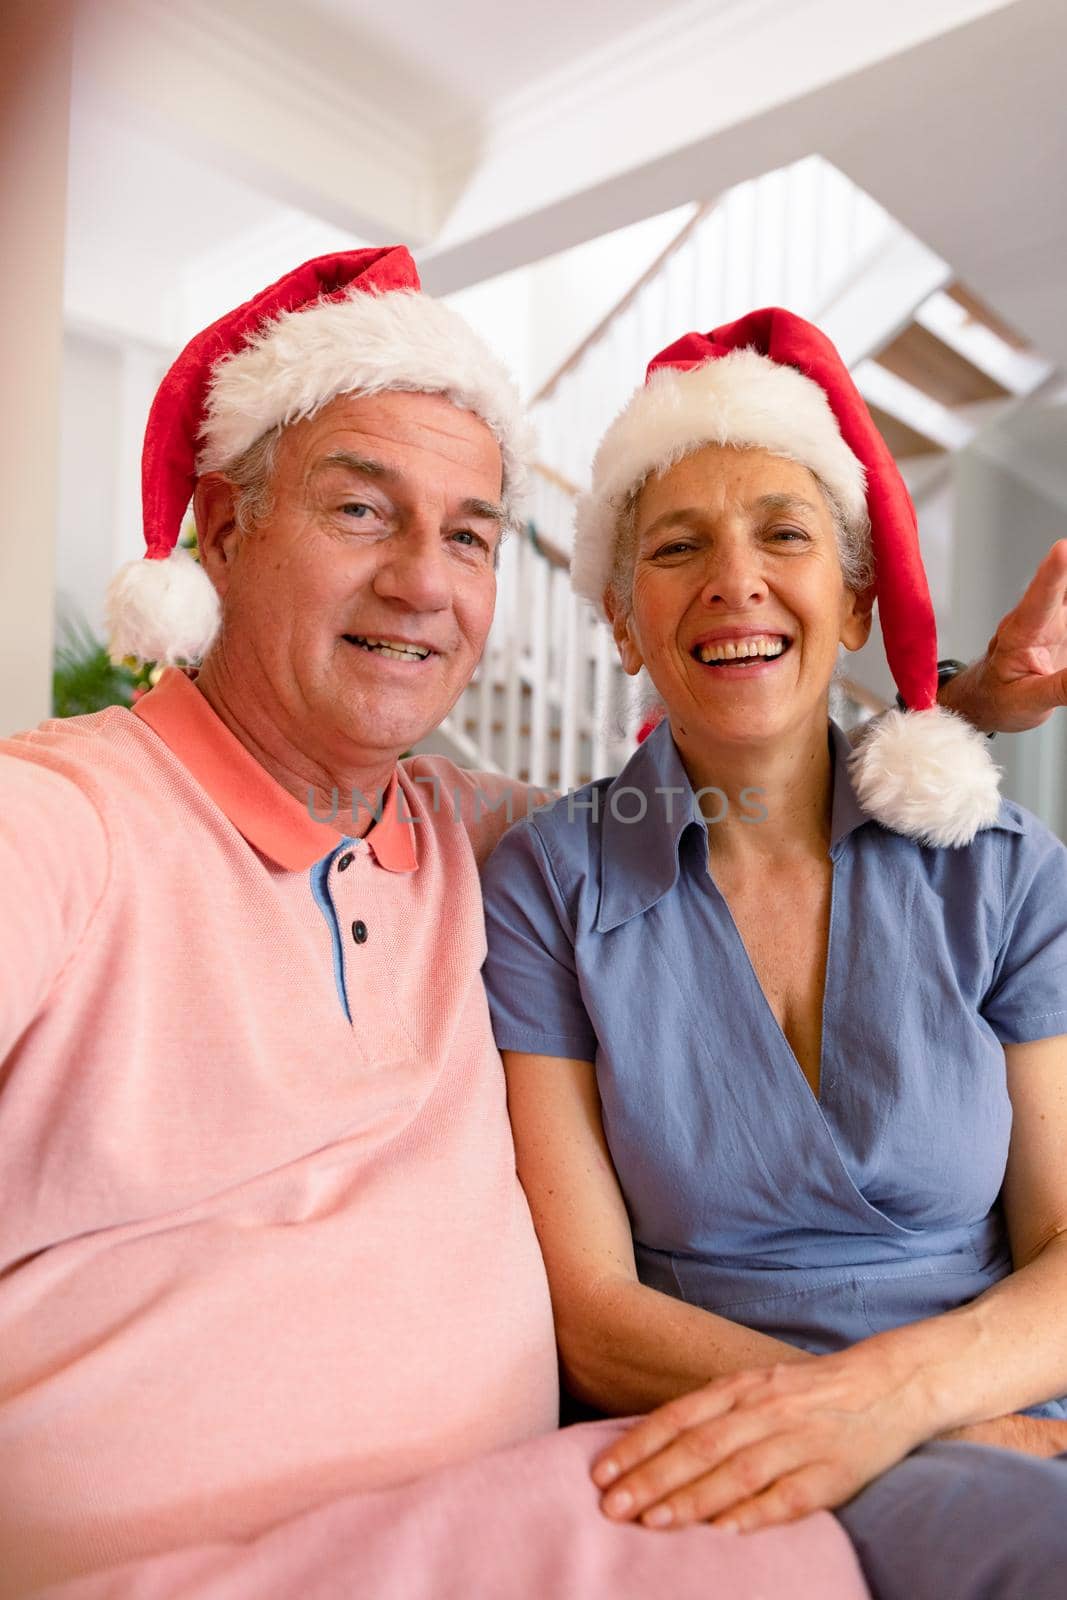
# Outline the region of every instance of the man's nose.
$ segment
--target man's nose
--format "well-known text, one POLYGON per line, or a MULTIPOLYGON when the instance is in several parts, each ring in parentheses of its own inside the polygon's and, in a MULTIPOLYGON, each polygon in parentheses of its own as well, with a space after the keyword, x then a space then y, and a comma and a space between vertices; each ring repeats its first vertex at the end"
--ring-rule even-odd
POLYGON ((401 604, 414 611, 429 612, 445 609, 451 601, 451 584, 448 551, 441 533, 436 526, 413 526, 388 541, 382 548, 383 556, 375 577, 374 588, 378 596, 401 604))

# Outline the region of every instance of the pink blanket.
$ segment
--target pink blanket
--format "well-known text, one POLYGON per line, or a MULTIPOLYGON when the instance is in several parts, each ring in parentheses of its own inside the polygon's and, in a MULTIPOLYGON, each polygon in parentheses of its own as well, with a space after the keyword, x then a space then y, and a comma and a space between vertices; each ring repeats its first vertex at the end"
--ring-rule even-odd
POLYGON ((588 1470, 593 1457, 621 1427, 616 1421, 569 1428, 521 1445, 438 1471, 400 1488, 349 1496, 278 1526, 249 1544, 211 1544, 167 1554, 37 1591, 53 1600, 266 1600, 469 1600, 482 1595, 502 1600, 717 1600, 870 1600, 847 1537, 829 1514, 821 1513, 791 1526, 737 1537, 703 1527, 665 1534, 611 1523, 600 1514, 588 1470))

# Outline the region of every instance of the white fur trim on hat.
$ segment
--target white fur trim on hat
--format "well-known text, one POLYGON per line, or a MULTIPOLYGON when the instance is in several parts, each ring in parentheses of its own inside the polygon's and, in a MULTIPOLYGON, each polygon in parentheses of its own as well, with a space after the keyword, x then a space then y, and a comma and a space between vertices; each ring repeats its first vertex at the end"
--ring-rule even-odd
POLYGON ((962 718, 937 705, 929 710, 903 713, 892 709, 873 721, 849 760, 855 790, 864 809, 887 828, 936 847, 959 846, 969 843, 981 829, 991 826, 997 819, 1000 803, 998 786, 1000 770, 991 758, 988 740, 962 718))
POLYGON ((515 386, 505 368, 456 311, 419 291, 370 292, 356 289, 342 300, 321 300, 306 309, 284 313, 266 324, 244 347, 215 365, 207 398, 197 473, 221 469, 271 428, 308 418, 336 395, 400 390, 444 394, 458 407, 474 412, 487 424, 500 445, 503 461, 504 504, 510 523, 519 520, 533 436, 515 386))
POLYGON ((602 597, 612 574, 618 516, 627 496, 653 473, 661 473, 704 444, 762 448, 807 466, 831 492, 851 521, 866 515, 866 482, 864 468, 843 440, 830 402, 820 385, 794 368, 776 363, 752 349, 742 349, 687 370, 665 366, 656 370, 609 427, 594 457, 591 490, 578 501, 572 575, 572 587, 602 612, 602 597))
POLYGON ((187 550, 179 546, 165 559, 140 559, 126 563, 115 575, 108 588, 106 608, 110 655, 117 662, 129 657, 162 665, 196 664, 208 651, 219 626, 220 604, 207 574, 187 550))

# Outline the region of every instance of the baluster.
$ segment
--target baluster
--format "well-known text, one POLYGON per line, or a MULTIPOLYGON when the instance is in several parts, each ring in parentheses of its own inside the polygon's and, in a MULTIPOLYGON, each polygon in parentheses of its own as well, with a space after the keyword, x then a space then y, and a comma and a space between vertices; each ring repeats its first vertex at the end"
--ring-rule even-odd
POLYGON ((616 691, 623 674, 617 658, 610 630, 587 607, 586 626, 592 630, 593 666, 592 745, 592 777, 596 779, 611 774, 613 769, 612 747, 614 743, 613 720, 616 715, 616 691))
POLYGON ((784 216, 788 174, 783 170, 766 174, 757 186, 754 246, 754 305, 780 304, 792 310, 792 304, 788 296, 787 265, 789 251, 784 229, 784 216))
POLYGON ((581 628, 580 610, 585 604, 569 590, 566 575, 562 573, 566 622, 563 656, 559 680, 561 707, 560 734, 559 787, 565 791, 575 788, 578 781, 578 744, 580 720, 583 712, 586 688, 586 655, 581 628))
POLYGON ((523 769, 521 745, 522 686, 525 667, 527 611, 524 598, 528 592, 528 570, 530 561, 535 556, 524 533, 516 537, 515 558, 512 565, 513 576, 510 590, 511 614, 504 650, 505 673, 504 738, 504 771, 516 778, 523 769))
POLYGON ((548 666, 550 621, 549 612, 549 564, 531 550, 529 554, 530 636, 530 713, 529 782, 543 787, 547 786, 548 776, 547 750, 548 710, 548 666))

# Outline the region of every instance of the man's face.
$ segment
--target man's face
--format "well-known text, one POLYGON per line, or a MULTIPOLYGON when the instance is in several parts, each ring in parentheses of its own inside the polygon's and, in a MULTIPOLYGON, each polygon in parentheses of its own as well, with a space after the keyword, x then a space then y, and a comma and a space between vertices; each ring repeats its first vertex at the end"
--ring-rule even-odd
POLYGON ((495 554, 501 531, 502 462, 498 443, 484 422, 439 395, 393 393, 335 398, 312 419, 286 429, 279 442, 271 516, 249 531, 232 535, 225 567, 214 571, 223 602, 222 648, 229 677, 244 671, 266 694, 285 736, 308 755, 334 769, 397 755, 442 721, 470 679, 484 647, 495 603, 495 554))

